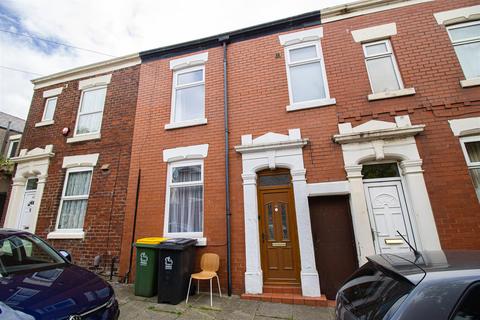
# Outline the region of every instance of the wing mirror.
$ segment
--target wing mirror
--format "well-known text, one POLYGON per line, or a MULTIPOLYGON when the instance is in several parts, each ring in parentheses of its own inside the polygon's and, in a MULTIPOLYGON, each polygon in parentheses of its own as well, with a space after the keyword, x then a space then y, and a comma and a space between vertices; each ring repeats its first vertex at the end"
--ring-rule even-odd
POLYGON ((70 253, 68 251, 64 250, 59 250, 59 252, 68 262, 72 262, 72 257, 70 253))

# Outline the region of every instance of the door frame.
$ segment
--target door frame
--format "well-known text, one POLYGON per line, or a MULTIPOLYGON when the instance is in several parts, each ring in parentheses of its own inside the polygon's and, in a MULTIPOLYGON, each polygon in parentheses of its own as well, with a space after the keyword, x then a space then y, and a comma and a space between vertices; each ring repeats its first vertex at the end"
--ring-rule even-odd
MULTIPOLYGON (((301 286, 301 271, 300 250, 297 225, 296 213, 292 182, 291 179, 288 185, 268 186, 261 186, 257 183, 257 201, 259 220, 259 229, 260 249, 261 267, 264 273, 263 282, 264 285, 280 285, 284 286, 287 285, 301 286), (296 281, 294 282, 286 281, 284 282, 280 281, 270 282, 266 281, 268 272, 267 263, 267 255, 266 257, 267 250, 266 241, 264 242, 262 238, 262 233, 265 227, 265 219, 263 209, 263 192, 284 192, 288 192, 289 217, 291 239, 292 242, 293 258, 296 264, 296 275, 295 273, 296 281)), ((275 171, 271 170, 261 171, 256 174, 259 176, 269 176, 283 174, 287 174, 291 177, 290 171, 285 169, 276 169, 275 171)))
POLYGON ((399 186, 401 192, 399 192, 400 199, 399 199, 402 209, 405 209, 404 218, 405 228, 411 244, 414 248, 419 249, 419 244, 417 243, 416 230, 416 226, 411 214, 411 208, 409 204, 409 200, 401 176, 399 177, 388 178, 368 179, 363 180, 363 184, 368 215, 370 222, 370 227, 376 253, 379 254, 381 253, 379 241, 376 232, 373 228, 377 229, 370 195, 368 191, 369 186, 381 186, 394 185, 399 186))

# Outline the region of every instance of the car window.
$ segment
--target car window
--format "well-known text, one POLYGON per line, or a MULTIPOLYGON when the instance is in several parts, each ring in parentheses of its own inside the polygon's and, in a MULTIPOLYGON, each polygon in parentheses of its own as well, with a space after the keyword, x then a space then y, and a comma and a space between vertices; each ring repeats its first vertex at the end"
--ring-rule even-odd
POLYGON ((449 319, 456 320, 480 320, 480 284, 478 283, 472 286, 463 297, 461 301, 459 306, 452 317, 449 319))
POLYGON ((32 235, 24 234, 26 235, 16 235, 0 240, 0 273, 4 275, 15 272, 46 267, 59 264, 65 262, 55 251, 39 239, 32 235))
POLYGON ((400 303, 396 304, 396 302, 408 295, 414 287, 409 281, 369 262, 357 271, 346 283, 340 290, 339 297, 347 310, 359 319, 366 320, 372 320, 383 319, 385 315, 393 306, 398 307, 400 303))

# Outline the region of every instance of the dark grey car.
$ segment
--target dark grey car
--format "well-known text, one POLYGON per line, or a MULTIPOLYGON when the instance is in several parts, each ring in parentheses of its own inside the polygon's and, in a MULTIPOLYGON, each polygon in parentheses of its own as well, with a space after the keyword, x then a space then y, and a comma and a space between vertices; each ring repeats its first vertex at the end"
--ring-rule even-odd
POLYGON ((432 251, 428 252, 399 254, 382 254, 369 257, 368 262, 353 274, 340 289, 337 295, 336 319, 341 320, 407 320, 422 320, 426 319, 443 320, 480 320, 480 251, 432 251))

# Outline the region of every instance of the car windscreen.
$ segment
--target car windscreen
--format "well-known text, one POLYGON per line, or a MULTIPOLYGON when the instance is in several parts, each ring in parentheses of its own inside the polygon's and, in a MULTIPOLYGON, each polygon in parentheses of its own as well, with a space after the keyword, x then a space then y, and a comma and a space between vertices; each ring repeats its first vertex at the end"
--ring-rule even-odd
POLYGON ((369 262, 352 275, 351 277, 339 291, 339 298, 347 310, 357 318, 363 320, 372 320, 383 319, 387 313, 397 303, 402 301, 411 291, 415 287, 412 283, 400 276, 371 262, 369 262))
POLYGON ((41 240, 32 235, 25 234, 23 235, 14 235, 0 240, 0 275, 5 276, 12 273, 30 270, 47 267, 54 266, 65 262, 56 252, 41 240))

